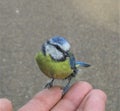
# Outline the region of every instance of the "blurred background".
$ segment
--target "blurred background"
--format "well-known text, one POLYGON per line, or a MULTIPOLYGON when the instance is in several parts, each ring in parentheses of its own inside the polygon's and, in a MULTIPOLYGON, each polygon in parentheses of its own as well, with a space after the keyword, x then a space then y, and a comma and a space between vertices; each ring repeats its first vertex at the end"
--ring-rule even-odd
POLYGON ((48 79, 48 78, 41 73, 38 67, 34 58, 35 54, 40 50, 40 47, 45 40, 51 38, 52 36, 59 35, 67 38, 72 46, 72 50, 78 60, 85 61, 91 64, 93 66, 87 69, 86 69, 79 74, 77 76, 72 82, 83 80, 88 82, 92 84, 94 88, 99 88, 106 92, 108 96, 107 106, 106 111, 118 111, 120 108, 120 45, 120 26, 119 24, 120 20, 119 16, 120 12, 119 4, 120 5, 118 0, 56 0, 0 0, 0 97, 6 97, 12 101, 14 105, 14 109, 16 110, 26 103, 26 102, 32 98, 32 96, 42 89, 48 79))

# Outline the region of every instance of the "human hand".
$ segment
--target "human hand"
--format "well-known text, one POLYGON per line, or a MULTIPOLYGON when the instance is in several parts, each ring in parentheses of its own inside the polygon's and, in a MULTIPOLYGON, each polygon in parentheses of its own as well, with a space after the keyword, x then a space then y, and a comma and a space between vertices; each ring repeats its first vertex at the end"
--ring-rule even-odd
MULTIPOLYGON (((49 89, 45 89, 40 92, 33 97, 28 103, 18 110, 19 111, 105 111, 106 98, 106 94, 102 91, 98 89, 93 89, 91 85, 89 83, 85 82, 76 82, 62 98, 62 91, 60 87, 53 87, 49 89)), ((6 99, 0 99, 0 111, 12 111, 12 106, 11 102, 6 99)))

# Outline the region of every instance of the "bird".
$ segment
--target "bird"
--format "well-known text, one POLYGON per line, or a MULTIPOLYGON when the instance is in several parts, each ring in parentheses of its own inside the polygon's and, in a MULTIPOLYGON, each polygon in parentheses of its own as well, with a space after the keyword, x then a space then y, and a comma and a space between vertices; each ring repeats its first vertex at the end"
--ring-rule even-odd
POLYGON ((78 68, 81 67, 87 67, 91 66, 91 65, 85 62, 80 61, 76 61, 74 54, 71 51, 71 46, 67 39, 65 37, 59 36, 53 36, 53 37, 47 40, 42 44, 41 49, 35 56, 35 59, 38 65, 40 70, 47 76, 52 79, 45 85, 45 88, 49 88, 53 87, 53 83, 55 79, 63 79, 61 80, 67 79, 68 81, 65 87, 63 87, 63 91, 65 94, 68 90, 70 86, 71 79, 76 76, 78 72, 78 68))

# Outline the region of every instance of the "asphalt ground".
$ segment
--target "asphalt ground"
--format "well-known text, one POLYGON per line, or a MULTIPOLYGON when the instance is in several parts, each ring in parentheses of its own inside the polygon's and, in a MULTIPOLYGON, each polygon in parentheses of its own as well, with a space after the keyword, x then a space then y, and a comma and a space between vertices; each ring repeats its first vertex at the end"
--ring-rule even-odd
POLYGON ((92 84, 94 88, 101 89, 107 93, 108 99, 106 111, 118 111, 120 108, 120 34, 120 29, 119 20, 120 22, 119 13, 119 1, 115 0, 103 0, 105 1, 97 0, 73 0, 12 0, 0 0, 0 97, 5 97, 9 98, 13 102, 15 110, 16 110, 28 101, 35 94, 42 89, 48 78, 42 74, 38 68, 34 58, 35 54, 40 50, 40 47, 45 40, 51 38, 52 36, 59 35, 67 38, 71 44, 73 52, 78 60, 85 61, 91 64, 91 67, 80 72, 74 80, 73 78, 72 84, 76 81, 83 80, 88 82, 92 84))

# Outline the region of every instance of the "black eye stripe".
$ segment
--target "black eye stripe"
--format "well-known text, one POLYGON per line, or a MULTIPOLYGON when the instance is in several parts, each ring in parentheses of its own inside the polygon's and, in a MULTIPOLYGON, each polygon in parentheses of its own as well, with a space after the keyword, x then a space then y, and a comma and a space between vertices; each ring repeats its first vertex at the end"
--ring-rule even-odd
POLYGON ((58 46, 59 45, 51 44, 48 40, 47 43, 55 47, 57 48, 55 49, 57 49, 64 54, 66 52, 58 46))
POLYGON ((68 51, 66 52, 57 45, 53 44, 52 44, 48 41, 47 40, 47 44, 51 45, 55 47, 57 48, 55 49, 57 49, 61 52, 62 52, 64 56, 65 57, 61 59, 60 62, 62 60, 63 62, 66 58, 67 57, 69 57, 68 51))
POLYGON ((59 51, 64 52, 59 46, 55 45, 52 46, 55 46, 59 51))

